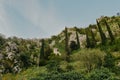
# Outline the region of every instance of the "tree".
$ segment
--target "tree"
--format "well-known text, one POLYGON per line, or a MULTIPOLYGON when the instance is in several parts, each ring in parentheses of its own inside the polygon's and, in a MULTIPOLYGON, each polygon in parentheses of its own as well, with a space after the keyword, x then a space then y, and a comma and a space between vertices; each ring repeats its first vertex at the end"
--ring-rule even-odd
POLYGON ((76 33, 77 45, 78 50, 80 47, 80 43, 78 33, 77 31, 77 27, 75 27, 76 33))
POLYGON ((55 71, 59 72, 60 68, 59 62, 55 60, 50 60, 46 66, 47 70, 50 72, 54 72, 55 71))
POLYGON ((88 33, 88 29, 86 29, 86 47, 89 48, 91 47, 90 38, 89 40, 88 33))
POLYGON ((93 31, 91 29, 92 41, 92 46, 95 47, 96 43, 95 37, 93 31))
POLYGON ((39 65, 39 67, 41 63, 44 59, 44 39, 41 40, 42 43, 40 52, 39 65))
POLYGON ((45 49, 44 53, 44 57, 47 61, 48 60, 50 55, 53 51, 52 50, 48 45, 45 49))
POLYGON ((105 34, 104 34, 102 29, 98 21, 99 20, 96 20, 99 31, 101 38, 103 46, 104 44, 105 46, 106 41, 106 37, 105 34))
POLYGON ((65 45, 66 57, 66 61, 69 61, 70 52, 68 44, 69 39, 68 38, 68 34, 67 27, 65 27, 65 45))
POLYGON ((31 66, 30 56, 26 53, 21 53, 19 59, 20 57, 20 60, 22 64, 21 66, 24 68, 26 68, 26 69, 31 66))
POLYGON ((114 37, 110 28, 110 27, 106 21, 107 20, 104 21, 108 31, 109 35, 111 39, 111 42, 114 41, 114 37))

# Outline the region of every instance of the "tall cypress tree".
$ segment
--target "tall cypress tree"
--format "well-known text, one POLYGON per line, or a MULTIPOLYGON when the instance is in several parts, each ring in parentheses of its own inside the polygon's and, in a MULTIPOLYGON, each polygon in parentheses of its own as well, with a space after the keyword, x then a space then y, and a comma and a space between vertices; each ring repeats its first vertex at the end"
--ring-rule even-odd
POLYGON ((99 31, 101 38, 103 46, 106 42, 106 38, 105 34, 104 34, 102 29, 98 21, 96 20, 99 31))
POLYGON ((42 43, 40 51, 40 55, 39 58, 40 56, 39 61, 39 65, 40 67, 40 63, 43 59, 44 61, 44 39, 41 40, 42 43))
POLYGON ((104 21, 108 31, 109 35, 111 39, 111 42, 114 41, 114 37, 110 28, 110 27, 106 21, 107 20, 104 21))
POLYGON ((78 50, 80 47, 80 43, 78 34, 77 30, 78 32, 77 27, 75 27, 76 33, 77 45, 78 50))
POLYGON ((66 57, 66 61, 69 61, 70 49, 69 51, 68 41, 69 43, 68 34, 67 27, 65 27, 65 45, 66 57))
POLYGON ((91 47, 90 39, 88 35, 88 29, 86 29, 86 47, 89 48, 91 47))
POLYGON ((95 36, 91 28, 92 41, 92 46, 95 47, 96 43, 95 36))

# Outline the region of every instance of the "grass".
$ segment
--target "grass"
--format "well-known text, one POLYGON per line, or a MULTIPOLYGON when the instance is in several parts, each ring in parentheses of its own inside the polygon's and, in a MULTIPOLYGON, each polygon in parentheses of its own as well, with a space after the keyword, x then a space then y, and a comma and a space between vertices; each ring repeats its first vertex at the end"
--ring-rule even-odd
POLYGON ((2 80, 28 80, 32 78, 37 76, 38 74, 42 73, 46 73, 46 68, 44 67, 32 67, 24 71, 22 71, 22 72, 17 74, 13 74, 9 73, 2 76, 2 80))

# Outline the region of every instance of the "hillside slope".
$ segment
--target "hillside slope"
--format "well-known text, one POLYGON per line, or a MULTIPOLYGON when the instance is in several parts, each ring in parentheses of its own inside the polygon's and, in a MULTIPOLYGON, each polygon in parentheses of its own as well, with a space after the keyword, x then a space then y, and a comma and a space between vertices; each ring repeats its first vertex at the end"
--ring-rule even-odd
MULTIPOLYGON (((78 75, 78 79, 86 80, 86 78, 91 79, 92 80, 91 76, 95 76, 94 72, 99 72, 99 71, 106 75, 108 75, 107 78, 116 78, 112 80, 119 80, 120 78, 120 49, 120 16, 114 16, 110 17, 104 16, 106 17, 101 16, 103 17, 97 19, 98 23, 96 24, 90 24, 88 27, 84 28, 72 27, 74 28, 67 28, 68 42, 68 47, 70 51, 70 55, 67 55, 66 46, 66 41, 65 30, 63 30, 60 34, 52 36, 53 37, 44 39, 44 52, 43 60, 40 59, 41 48, 43 45, 42 41, 43 39, 25 39, 14 37, 6 38, 2 36, 0 36, 0 73, 3 74, 3 80, 7 80, 11 77, 12 80, 24 80, 22 79, 29 80, 44 80, 45 78, 49 78, 50 75, 52 71, 54 76, 56 78, 63 76, 69 76, 73 75, 74 78, 77 78, 72 74, 78 75), (101 33, 99 27, 101 27, 102 31, 102 35, 106 36, 103 40, 105 39, 105 43, 103 45, 101 33), (77 37, 77 33, 80 47, 78 49, 77 37), (66 56, 69 56, 69 61, 66 61, 66 56), (114 38, 113 40, 111 37, 112 35, 114 38), (43 75, 42 79, 39 78, 43 75), (102 71, 102 69, 106 71, 107 72, 102 71), (107 24, 105 22, 106 20, 107 24), (108 26, 108 27, 105 26, 109 25, 108 26), (109 34, 112 33, 111 35, 109 34)), ((98 74, 98 77, 103 76, 100 74, 98 74)), ((54 80, 52 76, 51 79, 52 80, 54 80)), ((64 80, 61 77, 60 80, 64 80)))

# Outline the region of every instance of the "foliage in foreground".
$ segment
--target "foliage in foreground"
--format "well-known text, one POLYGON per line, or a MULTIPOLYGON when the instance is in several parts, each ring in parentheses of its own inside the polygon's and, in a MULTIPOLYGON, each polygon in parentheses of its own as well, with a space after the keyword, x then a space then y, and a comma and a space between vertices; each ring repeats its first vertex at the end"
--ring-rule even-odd
POLYGON ((82 74, 74 72, 68 72, 64 73, 52 72, 54 73, 41 74, 36 78, 29 79, 32 80, 85 80, 85 78, 82 74))
POLYGON ((73 71, 61 73, 57 72, 51 72, 53 73, 49 72, 51 73, 39 74, 36 78, 32 78, 29 80, 120 80, 116 78, 115 77, 113 73, 108 70, 110 69, 104 68, 100 68, 102 69, 97 69, 90 72, 91 73, 82 74, 78 72, 73 71))

